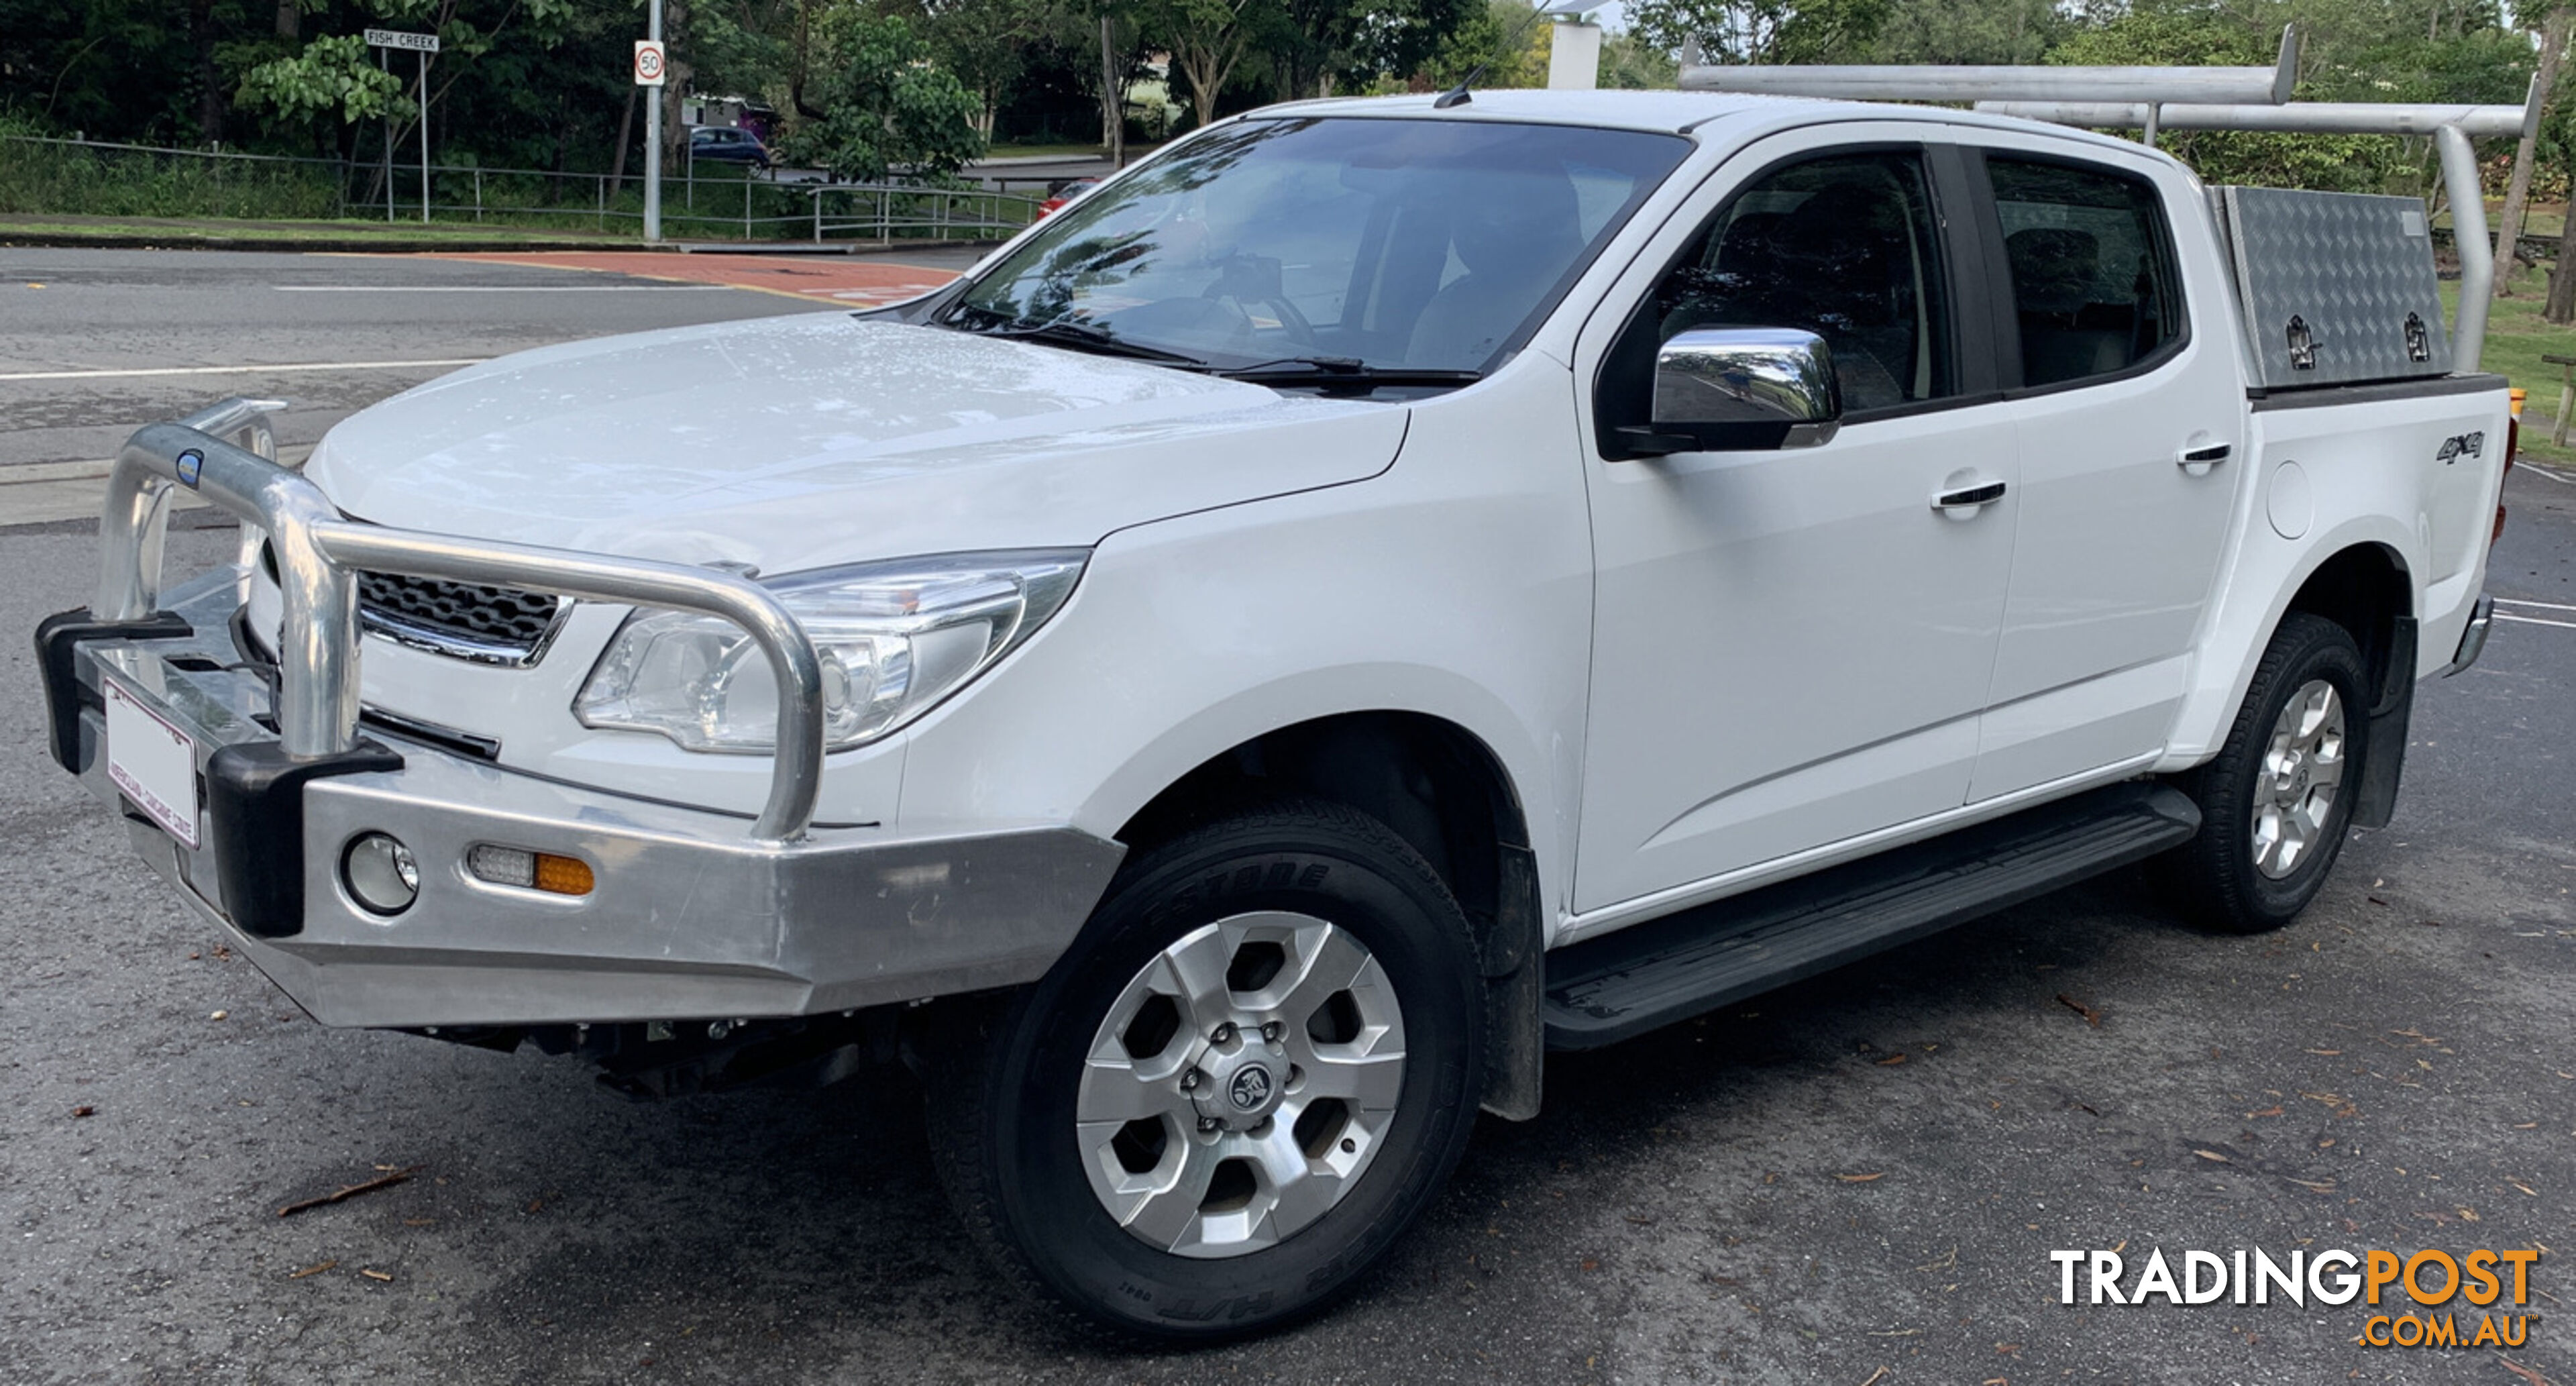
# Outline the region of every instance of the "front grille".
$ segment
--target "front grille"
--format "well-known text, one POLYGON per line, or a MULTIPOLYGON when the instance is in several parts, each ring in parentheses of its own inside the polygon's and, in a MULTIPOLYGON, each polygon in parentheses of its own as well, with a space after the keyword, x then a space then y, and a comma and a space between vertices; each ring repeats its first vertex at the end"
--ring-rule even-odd
POLYGON ((362 571, 359 575, 361 620, 399 639, 413 640, 445 653, 497 662, 527 662, 540 650, 560 614, 560 600, 555 596, 508 588, 362 571))
MULTIPOLYGON (((478 662, 518 665, 535 662, 554 630, 563 609, 560 597, 517 589, 371 572, 358 573, 360 622, 367 629, 411 645, 478 662)), ((273 548, 262 545, 262 565, 272 582, 279 576, 273 548)))

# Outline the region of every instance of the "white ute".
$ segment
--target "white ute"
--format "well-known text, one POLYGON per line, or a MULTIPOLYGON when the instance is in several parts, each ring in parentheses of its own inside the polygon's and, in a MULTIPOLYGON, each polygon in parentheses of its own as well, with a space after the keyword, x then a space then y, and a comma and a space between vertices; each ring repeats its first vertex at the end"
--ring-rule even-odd
POLYGON ((1498 92, 1305 103, 1218 122, 1069 205, 936 294, 884 311, 802 315, 576 343, 493 360, 406 392, 336 426, 299 475, 268 462, 266 404, 236 401, 134 434, 111 484, 99 600, 39 630, 56 758, 128 819, 137 852, 320 1022, 578 1054, 648 1096, 842 1071, 900 1053, 925 1077, 940 1170, 975 1233, 1017 1278, 1132 1333, 1194 1339, 1263 1328, 1322 1306, 1401 1236, 1458 1160, 1478 1110, 1533 1116, 1545 1050, 1608 1043, 2123 864, 2158 858, 2190 919, 2223 930, 2279 927, 2316 895, 2349 825, 2388 821, 2415 683, 2479 652, 2484 566, 2510 447, 2507 390, 2443 324, 2420 203, 2215 189, 2141 144, 1973 111, 1710 94, 1498 92), (240 564, 160 591, 160 523, 173 486, 243 517, 240 564), (2273 214, 2350 223, 2322 264, 2281 261, 2273 214))

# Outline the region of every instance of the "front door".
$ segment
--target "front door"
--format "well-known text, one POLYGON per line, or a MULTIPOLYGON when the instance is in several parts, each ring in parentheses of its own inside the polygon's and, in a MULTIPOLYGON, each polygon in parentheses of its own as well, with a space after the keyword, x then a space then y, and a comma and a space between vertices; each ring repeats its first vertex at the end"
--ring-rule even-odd
POLYGON ((1807 129, 1754 145, 1725 164, 1585 331, 1576 378, 1595 393, 1589 483, 1597 567, 1594 651, 1574 903, 1578 912, 1722 886, 1721 876, 1959 807, 1967 794, 2011 570, 2019 469, 2011 423, 1996 410, 1990 320, 1981 304, 1964 311, 1953 248, 1975 244, 1963 213, 1966 163, 1929 128, 1875 122, 1807 129), (1801 327, 1826 338, 1846 410, 1840 431, 1820 446, 1623 459, 1614 428, 1645 421, 1654 346, 1687 327, 1801 327), (1935 495, 2000 481, 2002 498, 1977 507, 1936 508, 1935 495))

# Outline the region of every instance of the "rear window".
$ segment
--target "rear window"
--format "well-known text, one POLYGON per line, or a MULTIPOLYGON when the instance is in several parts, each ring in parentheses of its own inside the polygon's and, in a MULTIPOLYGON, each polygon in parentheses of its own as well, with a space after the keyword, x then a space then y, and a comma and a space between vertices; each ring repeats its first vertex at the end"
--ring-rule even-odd
POLYGON ((1986 159, 2006 248, 2020 336, 2024 386, 2062 384, 2118 374, 2155 355, 2182 336, 2182 303, 2160 196, 2148 181, 2105 169, 2012 158, 1989 152, 1986 159))

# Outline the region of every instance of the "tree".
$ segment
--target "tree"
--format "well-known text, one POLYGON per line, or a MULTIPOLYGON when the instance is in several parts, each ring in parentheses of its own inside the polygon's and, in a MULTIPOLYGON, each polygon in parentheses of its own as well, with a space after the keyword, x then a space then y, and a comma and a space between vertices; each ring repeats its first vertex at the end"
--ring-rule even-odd
MULTIPOLYGON (((2495 276, 2494 292, 2497 297, 2509 297, 2514 280, 2513 265, 2528 200, 2540 131, 2530 127, 2518 142, 2508 191, 2496 233, 2496 256, 2506 264, 2506 271, 2495 276)), ((2550 10, 2543 28, 2537 70, 2530 99, 2545 108, 2558 75, 2576 14, 2563 6, 2550 10)))
POLYGON ((1708 62, 1726 65, 1845 62, 1864 59, 1890 13, 1892 0, 1644 0, 1627 11, 1633 33, 1661 50, 1674 51, 1696 42, 1708 62))
POLYGON ((284 123, 336 120, 344 124, 366 119, 397 118, 410 121, 418 111, 412 99, 402 94, 404 81, 378 65, 362 35, 323 35, 301 45, 294 54, 261 62, 241 75, 236 98, 248 110, 269 113, 284 123))
POLYGON ((2055 0, 1897 0, 1888 7, 1869 47, 1867 61, 1889 63, 2034 64, 2075 26, 2055 0))
POLYGON ((928 0, 921 7, 917 28, 940 66, 952 73, 980 102, 976 129, 989 142, 1000 108, 1027 69, 1032 45, 1056 26, 1059 17, 1041 0, 928 0))
POLYGON ((1265 0, 1162 0, 1149 16, 1150 27, 1168 42, 1173 67, 1189 86, 1197 125, 1206 125, 1214 119, 1218 96, 1250 51, 1275 27, 1276 13, 1265 0))
POLYGON ((898 169, 917 175, 948 176, 982 153, 985 145, 975 126, 980 103, 953 75, 928 63, 928 48, 903 19, 873 14, 854 3, 840 3, 821 13, 815 25, 809 93, 822 116, 801 121, 782 142, 787 158, 817 164, 844 181, 879 181, 898 169))

